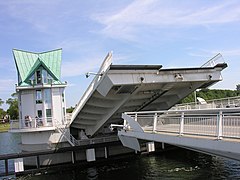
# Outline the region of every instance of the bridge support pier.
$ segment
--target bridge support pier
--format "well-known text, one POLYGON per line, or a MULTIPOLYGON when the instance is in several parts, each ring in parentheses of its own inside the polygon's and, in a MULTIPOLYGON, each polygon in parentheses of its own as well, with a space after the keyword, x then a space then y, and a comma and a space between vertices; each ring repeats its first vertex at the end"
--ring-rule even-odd
POLYGON ((93 148, 91 149, 87 149, 86 152, 86 158, 88 162, 91 162, 96 160, 95 153, 95 149, 93 148))
MULTIPOLYGON (((14 159, 14 164, 15 172, 23 172, 24 171, 24 167, 23 158, 16 158, 18 159, 14 159)), ((37 168, 39 168, 38 166, 37 168)))
POLYGON ((155 146, 154 142, 148 142, 147 144, 147 148, 148 154, 150 152, 154 152, 155 150, 155 146))

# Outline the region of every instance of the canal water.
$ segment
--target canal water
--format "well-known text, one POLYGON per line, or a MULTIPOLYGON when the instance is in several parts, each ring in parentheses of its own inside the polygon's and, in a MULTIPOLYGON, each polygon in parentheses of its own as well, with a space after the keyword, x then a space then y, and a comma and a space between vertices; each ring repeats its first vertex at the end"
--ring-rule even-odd
MULTIPOLYGON (((120 160, 110 161, 107 163, 85 168, 76 167, 76 168, 69 170, 62 169, 56 172, 47 172, 37 175, 28 175, 17 179, 32 180, 82 180, 86 179, 93 180, 101 179, 106 180, 125 180, 129 179, 134 180, 142 180, 169 179, 173 180, 180 179, 240 179, 240 162, 226 159, 218 157, 214 157, 194 152, 181 149, 178 149, 167 152, 148 155, 133 156, 132 158, 125 158, 120 160)), ((19 152, 17 145, 20 141, 20 137, 16 134, 4 133, 0 133, 0 154, 19 152)), ((0 164, 0 172, 4 165, 0 164)), ((0 180, 4 178, 0 178, 0 180)))

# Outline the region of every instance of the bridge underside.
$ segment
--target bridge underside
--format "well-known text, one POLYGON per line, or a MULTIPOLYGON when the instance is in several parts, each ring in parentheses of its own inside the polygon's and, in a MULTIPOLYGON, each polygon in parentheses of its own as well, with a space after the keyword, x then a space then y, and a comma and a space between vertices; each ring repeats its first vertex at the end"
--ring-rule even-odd
POLYGON ((100 71, 102 74, 95 78, 89 88, 80 101, 73 113, 72 118, 71 128, 75 128, 80 130, 84 129, 87 135, 95 135, 99 132, 104 132, 111 123, 122 123, 121 113, 128 111, 165 110, 170 108, 192 92, 199 88, 205 88, 221 80, 221 72, 226 66, 226 64, 219 64, 214 67, 167 69, 162 69, 162 65, 109 65, 104 72, 100 71))
POLYGON ((149 141, 160 142, 171 144, 177 146, 195 151, 200 152, 207 154, 220 156, 232 159, 239 160, 240 160, 239 144, 240 140, 240 139, 234 140, 234 141, 230 139, 229 141, 226 139, 222 140, 218 140, 215 138, 190 136, 178 136, 171 134, 165 134, 138 132, 134 132, 121 130, 121 131, 118 132, 119 137, 121 140, 124 146, 126 146, 136 150, 140 150, 139 144, 138 146, 136 139, 141 139, 149 141))

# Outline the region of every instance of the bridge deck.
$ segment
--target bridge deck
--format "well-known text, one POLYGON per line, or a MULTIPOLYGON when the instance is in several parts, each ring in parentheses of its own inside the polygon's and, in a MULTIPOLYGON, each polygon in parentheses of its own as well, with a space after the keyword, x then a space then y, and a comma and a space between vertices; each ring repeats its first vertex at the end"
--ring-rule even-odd
MULTIPOLYGON (((188 113, 184 114, 184 111, 180 111, 172 113, 170 111, 150 112, 140 112, 125 114, 122 117, 127 121, 124 126, 124 130, 119 131, 119 136, 123 144, 131 148, 138 150, 139 146, 137 142, 134 138, 151 141, 162 142, 179 146, 201 152, 227 157, 233 159, 240 160, 240 114, 235 112, 230 113, 226 111, 225 113, 223 108, 220 112, 214 114, 210 111, 200 114, 192 114, 188 113), (133 141, 130 144, 129 141, 133 141)), ((240 108, 235 108, 231 110, 240 112, 240 108)), ((229 108, 224 110, 229 111, 229 108)))
POLYGON ((129 111, 166 110, 170 108, 197 88, 205 88, 221 80, 222 80, 221 71, 226 67, 226 63, 217 64, 212 67, 182 68, 170 69, 163 69, 161 65, 111 65, 111 53, 106 58, 103 64, 87 90, 80 100, 72 115, 71 124, 71 128, 84 129, 87 135, 94 135, 100 132, 104 132, 106 127, 113 123, 122 123, 121 113, 129 111))

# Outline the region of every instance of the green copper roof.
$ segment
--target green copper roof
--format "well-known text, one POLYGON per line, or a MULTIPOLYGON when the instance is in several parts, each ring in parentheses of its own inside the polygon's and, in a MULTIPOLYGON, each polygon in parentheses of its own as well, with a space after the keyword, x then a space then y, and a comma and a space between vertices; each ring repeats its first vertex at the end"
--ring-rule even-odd
POLYGON ((30 52, 14 49, 13 48, 13 53, 18 72, 22 82, 18 82, 20 83, 26 81, 40 66, 42 66, 58 81, 60 81, 61 71, 61 55, 62 49, 59 49, 51 51, 39 53, 30 52))

